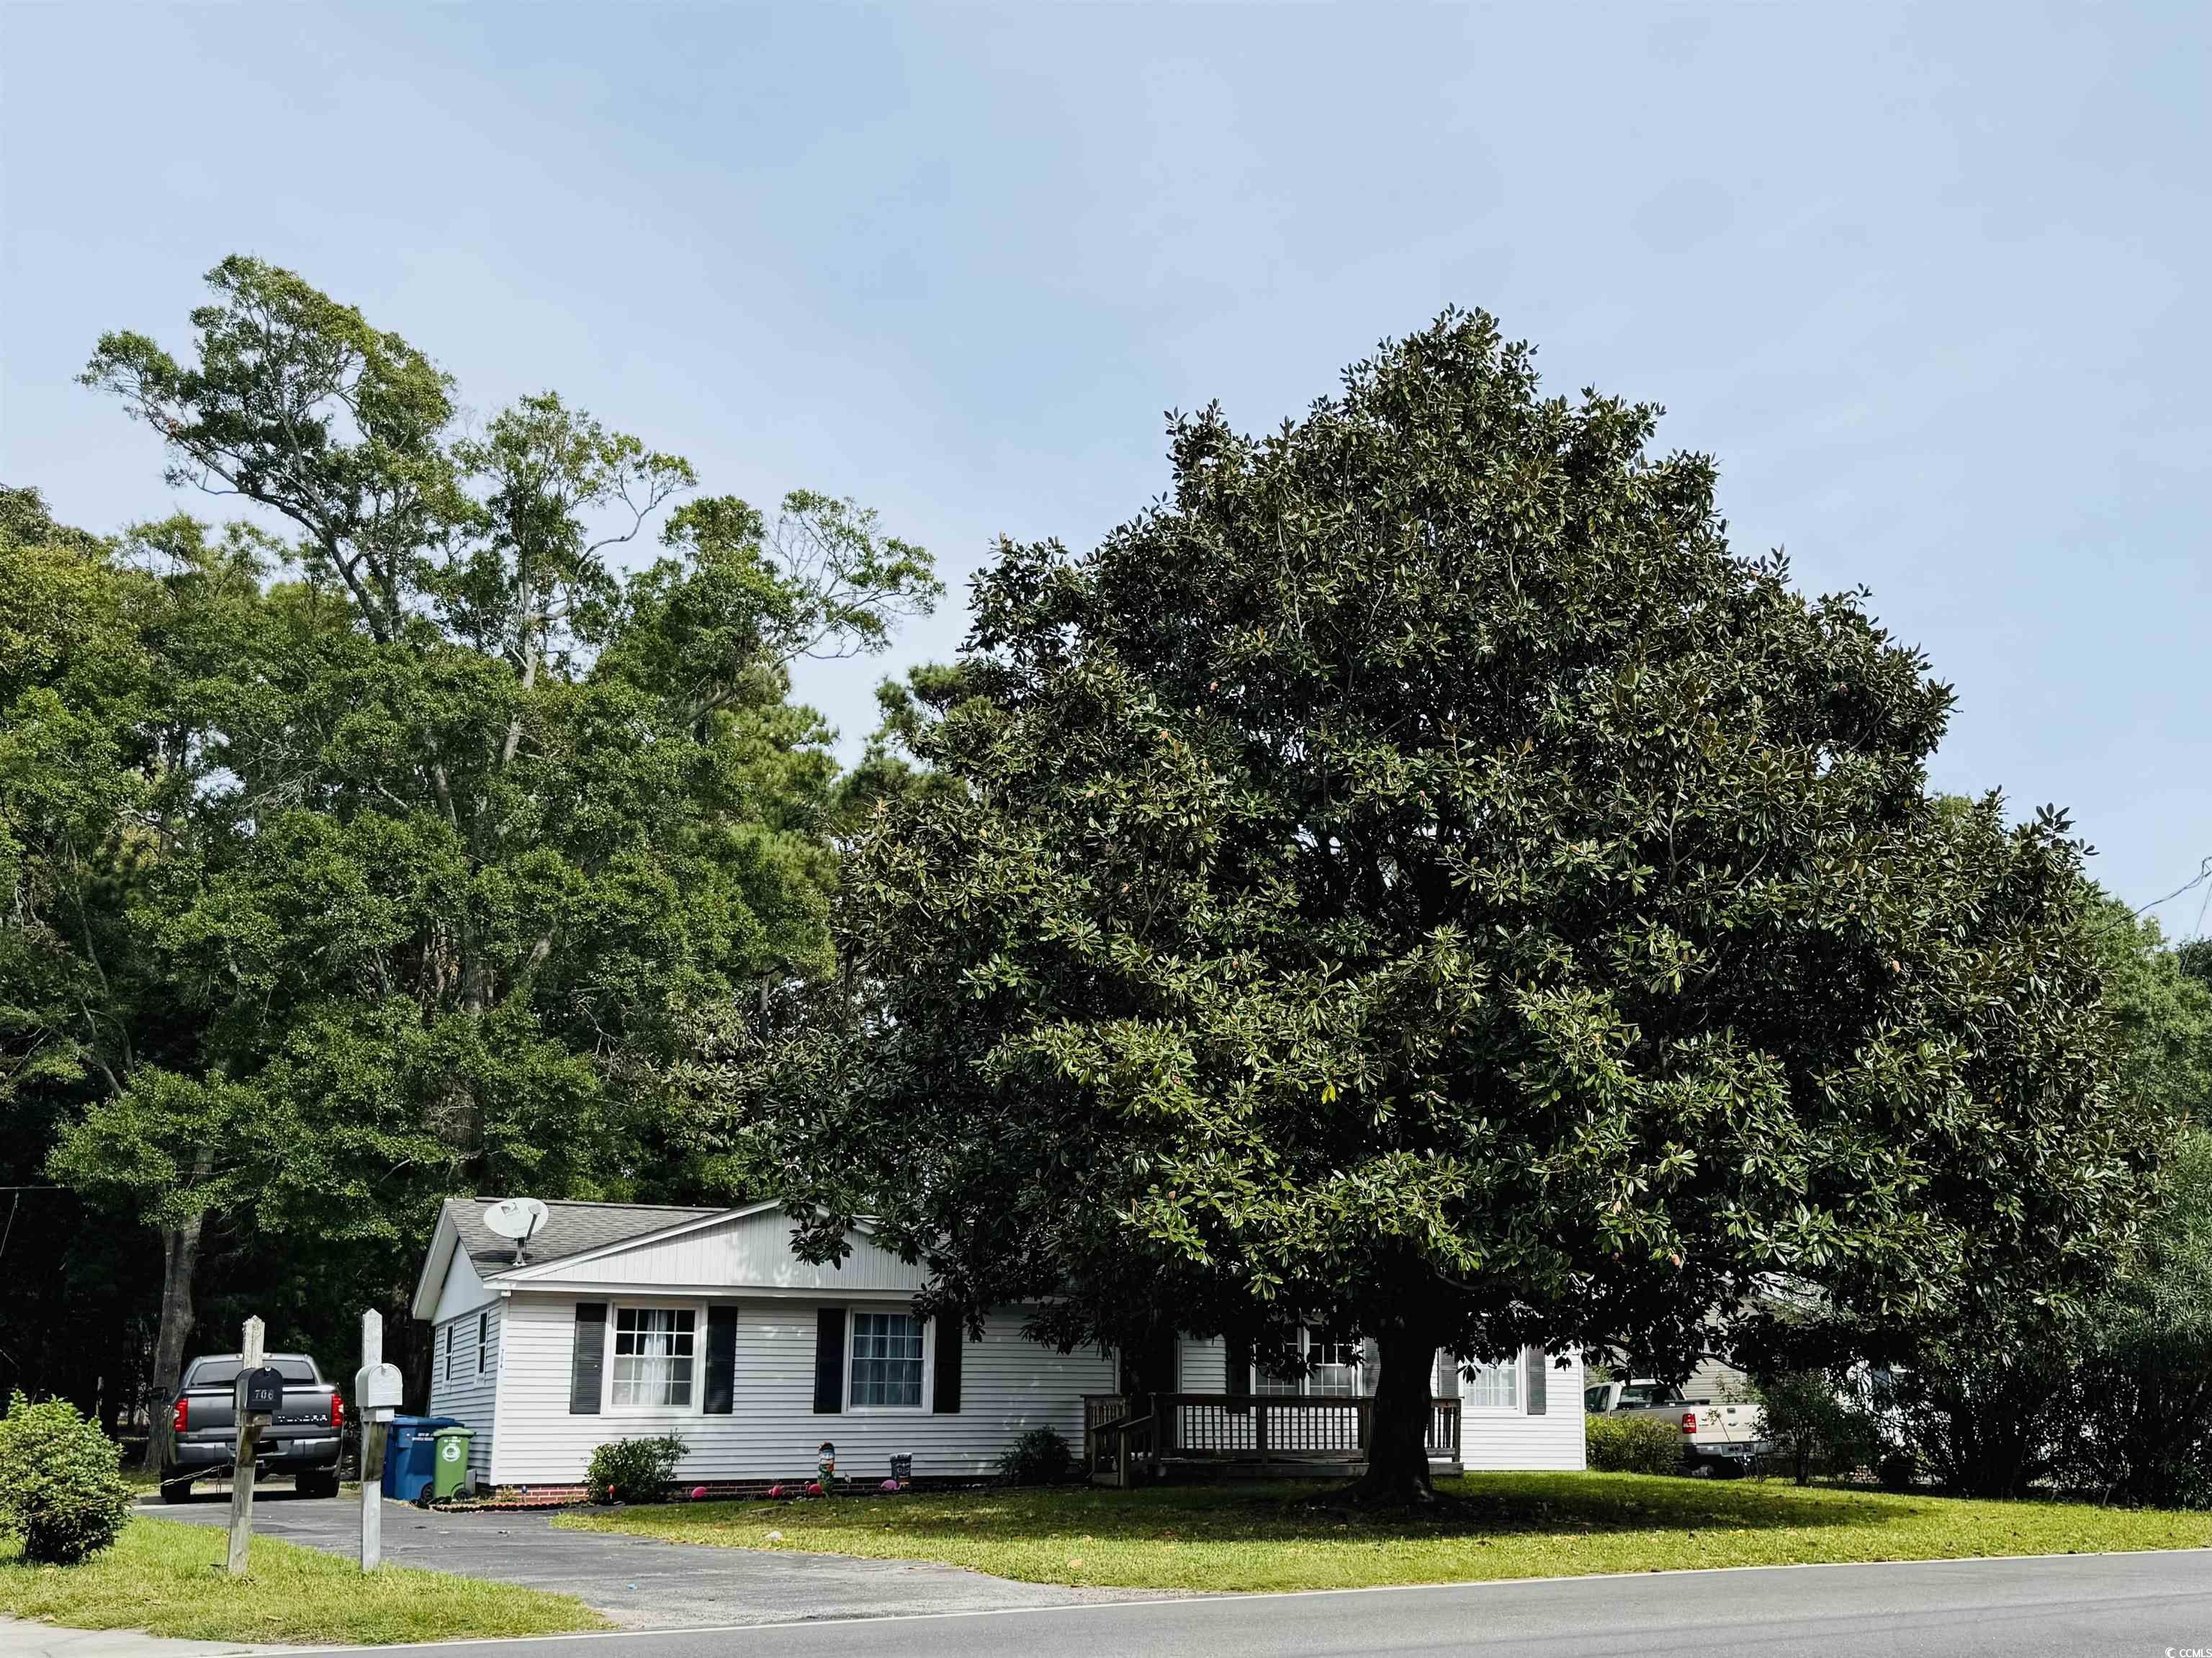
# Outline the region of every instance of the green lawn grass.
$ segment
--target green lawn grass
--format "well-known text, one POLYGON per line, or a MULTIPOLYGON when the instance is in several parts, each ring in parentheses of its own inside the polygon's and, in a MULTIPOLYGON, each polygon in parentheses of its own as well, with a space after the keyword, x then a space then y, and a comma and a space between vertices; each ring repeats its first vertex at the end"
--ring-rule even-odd
POLYGON ((160 1636, 260 1643, 373 1643, 546 1633, 607 1627, 607 1620, 576 1600, 526 1588, 390 1565, 366 1576, 346 1559, 264 1537, 253 1540, 247 1578, 234 1582, 222 1570, 228 1540, 222 1528, 132 1517, 114 1548, 87 1562, 67 1568, 26 1564, 14 1544, 0 1544, 0 1613, 80 1629, 143 1629, 160 1636))
POLYGON ((1773 1484, 1593 1473, 1477 1474, 1439 1484, 1456 1502, 1431 1515, 1380 1518, 1317 1508, 1305 1501, 1324 1487, 1300 1484, 1113 1491, 1016 1491, 794 1503, 715 1502, 563 1515, 554 1523, 572 1529, 623 1531, 677 1541, 936 1561, 1024 1581, 1094 1587, 1270 1591, 1750 1565, 2196 1547, 2212 1545, 2212 1515, 2060 1503, 1987 1502, 1773 1484))

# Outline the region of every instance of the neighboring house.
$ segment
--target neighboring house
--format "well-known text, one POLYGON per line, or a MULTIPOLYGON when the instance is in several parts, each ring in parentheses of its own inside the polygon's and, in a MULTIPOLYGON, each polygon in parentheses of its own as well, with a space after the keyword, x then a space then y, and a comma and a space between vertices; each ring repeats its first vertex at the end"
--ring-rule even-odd
MULTIPOLYGON (((1755 1396, 1753 1380, 1746 1371, 1708 1355, 1695 1360, 1688 1377, 1680 1385, 1652 1383, 1638 1376, 1628 1386, 1613 1409, 1648 1408, 1656 1405, 1679 1403, 1700 1405, 1752 1402, 1755 1396)), ((1628 1376, 1637 1369, 1615 1355, 1607 1360, 1607 1367, 1615 1377, 1628 1376)), ((1585 1388, 1586 1409, 1600 1409, 1601 1387, 1595 1385, 1585 1388)))
MULTIPOLYGON (((835 1442, 842 1473, 874 1483, 903 1455, 921 1479, 981 1477, 1023 1431, 1045 1425, 1082 1444, 1085 1397, 1115 1394, 1121 1367, 1097 1348, 1062 1354, 1024 1337, 1022 1309, 994 1309, 976 1340, 947 1320, 917 1321, 911 1308, 925 1274, 858 1230, 841 1266, 813 1266, 793 1254, 788 1220, 774 1203, 723 1209, 556 1202, 518 1264, 514 1244, 484 1227, 482 1200, 450 1199, 443 1206, 413 1300, 413 1314, 434 1326, 429 1412, 472 1426, 471 1475, 477 1483, 501 1485, 576 1485, 595 1446, 617 1439, 677 1434, 687 1443, 679 1480, 744 1482, 806 1477, 822 1440, 835 1442)), ((1537 1398, 1528 1363, 1495 1368, 1461 1384, 1465 1467, 1547 1468, 1582 1467, 1581 1364, 1543 1365, 1546 1384, 1537 1398)), ((1303 1380, 1278 1383, 1255 1366, 1240 1389, 1361 1392, 1372 1370, 1346 1348, 1303 1380)), ((1183 1392, 1222 1393, 1231 1380, 1224 1344, 1187 1339, 1176 1343, 1175 1387, 1183 1392)))

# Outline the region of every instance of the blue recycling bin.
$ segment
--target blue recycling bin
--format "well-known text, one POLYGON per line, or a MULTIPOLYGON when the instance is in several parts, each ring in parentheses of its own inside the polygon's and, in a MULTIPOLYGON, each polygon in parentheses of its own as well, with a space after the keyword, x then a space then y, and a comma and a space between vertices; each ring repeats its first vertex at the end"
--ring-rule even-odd
POLYGON ((403 1501, 419 1502, 429 1493, 434 1473, 435 1434, 440 1429, 465 1425, 454 1418, 395 1415, 388 1428, 381 1483, 384 1496, 403 1501))

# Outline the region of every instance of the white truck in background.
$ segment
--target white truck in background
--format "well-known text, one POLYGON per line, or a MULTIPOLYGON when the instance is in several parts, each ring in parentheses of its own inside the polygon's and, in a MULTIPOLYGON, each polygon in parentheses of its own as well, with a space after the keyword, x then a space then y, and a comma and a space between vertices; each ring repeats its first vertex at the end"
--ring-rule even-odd
POLYGON ((1686 1473, 1716 1476, 1737 1476, 1754 1470, 1759 1458, 1773 1449, 1764 1432, 1763 1406, 1749 1397, 1747 1379, 1723 1365, 1704 1364, 1682 1388, 1644 1378, 1592 1383, 1584 1389, 1584 1409, 1589 1414, 1640 1417, 1668 1422, 1681 1433, 1686 1473))

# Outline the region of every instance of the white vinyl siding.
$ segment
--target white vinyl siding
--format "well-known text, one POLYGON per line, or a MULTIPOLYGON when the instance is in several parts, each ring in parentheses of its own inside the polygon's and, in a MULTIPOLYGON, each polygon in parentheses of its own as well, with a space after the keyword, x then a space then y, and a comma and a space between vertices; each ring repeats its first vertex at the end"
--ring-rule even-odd
POLYGON ((797 1260, 788 1241, 793 1223, 777 1210, 714 1218, 670 1236, 641 1241, 574 1260, 545 1262, 501 1278, 518 1291, 557 1291, 622 1303, 633 1285, 643 1298, 741 1296, 747 1285, 787 1293, 817 1293, 824 1303, 876 1291, 896 1291, 908 1297, 927 1286, 927 1272, 855 1233, 854 1250, 841 1265, 818 1265, 797 1260))
MULTIPOLYGON (((1546 1387, 1547 1411, 1541 1414, 1530 1414, 1522 1407, 1510 1410, 1481 1407, 1468 1399, 1468 1383, 1462 1382, 1462 1461, 1468 1470, 1579 1470, 1585 1467, 1584 1414, 1583 1409, 1583 1368, 1579 1353, 1569 1352, 1563 1365, 1559 1354, 1549 1356, 1546 1387)), ((1516 1378, 1516 1400, 1519 1400, 1522 1381, 1516 1378)))
POLYGON ((456 1249, 449 1260, 431 1320, 434 1327, 441 1327, 466 1311, 484 1308, 495 1298, 485 1286, 477 1269, 465 1252, 456 1249))
POLYGON ((1200 1393, 1219 1393, 1227 1390, 1227 1363, 1224 1347, 1219 1340, 1182 1336, 1177 1340, 1178 1388, 1180 1391, 1200 1393))
MULTIPOLYGON (((963 1346, 961 1411, 933 1413, 925 1375, 921 1409, 813 1412, 817 1309, 834 1298, 755 1298, 737 1287, 715 1299, 737 1305, 733 1410, 727 1416, 702 1414, 696 1385, 690 1408, 636 1409, 600 1415, 570 1415, 568 1406, 577 1294, 516 1295, 504 1305, 506 1329, 500 1367, 499 1440, 490 1479, 501 1485, 580 1484, 592 1448, 614 1439, 678 1433, 690 1447, 677 1476, 699 1481, 811 1478, 818 1444, 836 1442, 841 1475, 872 1485, 889 1474, 890 1456, 910 1454, 919 1478, 983 1477, 1017 1436, 1033 1427, 1051 1426, 1075 1446, 1082 1442, 1082 1394, 1111 1393, 1115 1374, 1111 1359, 1092 1349, 1064 1355, 1024 1339, 1018 1309, 992 1312, 981 1340, 963 1346)), ((901 1301, 855 1307, 859 1311, 908 1313, 901 1301)), ((614 1358, 611 1311, 608 1363, 614 1358)))
POLYGON ((452 1417, 473 1429, 470 1462, 471 1479, 485 1482, 490 1478, 501 1363, 503 1309, 496 1305, 458 1315, 434 1329, 435 1345, 428 1415, 452 1417))

